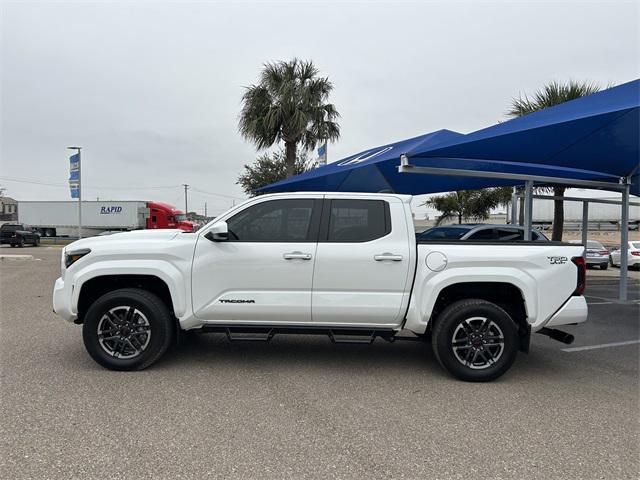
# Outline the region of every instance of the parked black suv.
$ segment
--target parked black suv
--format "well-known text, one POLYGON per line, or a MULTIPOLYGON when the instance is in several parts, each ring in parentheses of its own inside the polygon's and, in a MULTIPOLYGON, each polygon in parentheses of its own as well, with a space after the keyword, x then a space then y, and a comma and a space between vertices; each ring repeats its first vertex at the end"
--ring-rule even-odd
POLYGON ((40 243, 40 234, 37 232, 32 230, 29 226, 22 224, 7 224, 0 225, 0 244, 8 244, 12 247, 17 246, 22 247, 26 244, 30 244, 37 247, 40 243))

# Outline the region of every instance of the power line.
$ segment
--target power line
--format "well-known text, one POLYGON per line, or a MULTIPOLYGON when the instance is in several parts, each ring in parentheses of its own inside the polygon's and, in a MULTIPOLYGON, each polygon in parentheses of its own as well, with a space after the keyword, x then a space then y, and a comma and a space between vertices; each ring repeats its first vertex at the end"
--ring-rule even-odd
MULTIPOLYGON (((83 185, 83 188, 87 188, 97 190, 121 190, 123 191, 135 189, 139 190, 172 189, 179 188, 181 185, 157 186, 151 186, 147 187, 143 186, 131 186, 127 187, 123 186, 116 187, 83 185)), ((14 177, 0 176, 0 180, 11 182, 33 184, 68 188, 68 184, 60 183, 46 182, 34 179, 30 179, 22 177, 14 177)))
POLYGON ((60 183, 53 183, 43 182, 35 180, 19 179, 11 177, 7 177, 3 176, 0 179, 4 181, 14 182, 21 183, 25 183, 43 185, 63 187, 67 187, 68 185, 60 183))
POLYGON ((190 188, 194 191, 203 194, 217 196, 231 199, 240 200, 244 200, 242 199, 244 198, 235 196, 217 193, 211 192, 204 190, 191 186, 190 188))
MULTIPOLYGON (((180 185, 176 184, 177 185, 155 186, 150 186, 146 187, 142 186, 131 186, 127 187, 121 186, 116 187, 83 185, 84 188, 96 190, 119 190, 123 191, 136 190, 150 190, 173 189, 184 187, 184 184, 180 185)), ((59 183, 47 182, 36 179, 32 179, 24 177, 20 177, 0 176, 0 180, 11 182, 33 184, 68 188, 68 185, 64 183, 59 183)), ((225 194, 216 193, 190 186, 189 189, 202 194, 237 200, 242 200, 244 198, 225 194)))

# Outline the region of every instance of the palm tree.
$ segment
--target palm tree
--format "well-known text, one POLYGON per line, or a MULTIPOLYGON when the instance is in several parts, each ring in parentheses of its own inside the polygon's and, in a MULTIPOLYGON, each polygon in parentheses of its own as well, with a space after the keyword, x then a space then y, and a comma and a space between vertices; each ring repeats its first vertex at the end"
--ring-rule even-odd
POLYGON ((311 61, 303 61, 295 58, 288 62, 282 61, 265 64, 258 84, 247 87, 242 99, 242 109, 239 120, 239 131, 244 138, 254 143, 259 150, 266 149, 281 141, 285 144, 286 177, 294 175, 297 149, 299 144, 304 150, 313 150, 319 142, 338 140, 340 133, 338 121, 339 115, 334 105, 327 101, 333 86, 327 77, 320 77, 318 70, 311 61))
POLYGON ((511 197, 511 187, 498 187, 479 190, 475 190, 455 191, 442 195, 431 197, 425 204, 430 205, 441 213, 436 222, 436 225, 440 225, 444 221, 450 219, 457 218, 459 225, 464 220, 483 220, 489 217, 491 210, 500 205, 504 205, 510 201, 511 197))
MULTIPOLYGON (((544 86, 539 90, 535 92, 531 98, 525 95, 513 99, 510 110, 506 113, 512 117, 519 117, 572 100, 598 92, 600 88, 597 84, 589 81, 578 82, 580 81, 569 80, 566 84, 553 81, 544 86)), ((563 200, 554 200, 554 212, 552 236, 552 240, 557 241, 562 241, 564 218, 564 211, 563 200)), ((554 197, 563 197, 566 189, 566 186, 553 186, 554 197)))

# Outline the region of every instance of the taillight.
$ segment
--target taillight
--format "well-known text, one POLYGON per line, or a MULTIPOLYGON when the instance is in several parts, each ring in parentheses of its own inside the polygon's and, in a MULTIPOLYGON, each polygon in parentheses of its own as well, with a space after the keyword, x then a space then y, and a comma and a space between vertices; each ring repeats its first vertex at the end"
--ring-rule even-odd
POLYGON ((634 256, 640 256, 640 251, 631 251, 630 254, 634 256))
POLYGON ((601 256, 605 256, 609 255, 609 254, 608 250, 603 250, 599 251, 599 253, 601 256))
POLYGON ((575 290, 573 293, 574 296, 580 296, 584 293, 586 286, 586 265, 584 257, 581 256, 577 257, 572 257, 572 262, 576 265, 577 269, 577 285, 575 290))

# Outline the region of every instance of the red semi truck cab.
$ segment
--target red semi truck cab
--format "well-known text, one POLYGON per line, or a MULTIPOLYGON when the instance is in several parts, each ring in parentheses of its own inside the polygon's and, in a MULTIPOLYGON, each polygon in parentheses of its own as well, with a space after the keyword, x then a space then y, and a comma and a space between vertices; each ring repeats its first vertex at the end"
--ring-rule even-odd
POLYGON ((149 216, 147 220, 147 229, 169 229, 176 228, 188 232, 193 232, 194 223, 188 220, 185 213, 168 204, 160 202, 147 202, 147 206, 149 210, 149 216))

